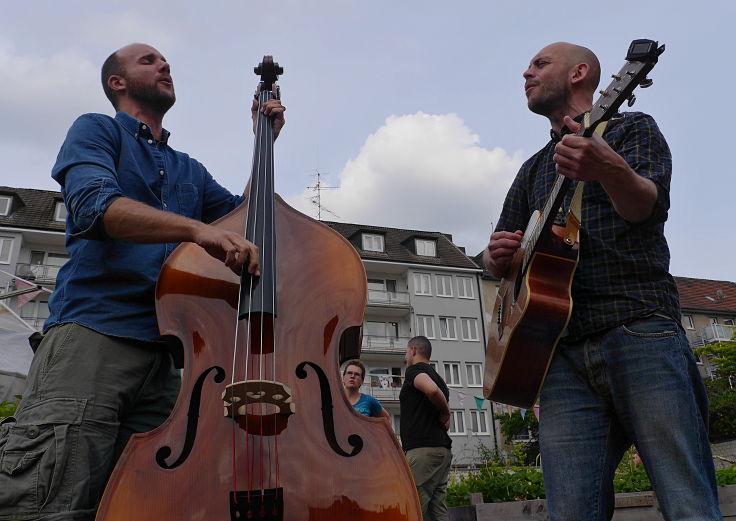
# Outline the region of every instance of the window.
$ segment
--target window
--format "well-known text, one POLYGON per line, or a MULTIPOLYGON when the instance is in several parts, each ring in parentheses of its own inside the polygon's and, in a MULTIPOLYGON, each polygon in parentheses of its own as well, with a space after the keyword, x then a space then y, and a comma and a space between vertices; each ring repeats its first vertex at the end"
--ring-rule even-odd
POLYGON ((460 435, 466 433, 464 419, 464 410, 451 410, 451 421, 450 428, 448 432, 450 434, 460 435))
POLYGON ((378 337, 395 339, 398 338, 398 323, 394 322, 365 321, 364 335, 370 337, 378 337))
POLYGON ((431 315, 416 315, 417 333, 416 331, 417 336, 424 336, 430 339, 435 339, 434 324, 434 317, 431 315))
POLYGON ((686 329, 690 329, 690 330, 694 329, 693 315, 683 315, 682 318, 682 326, 686 329))
POLYGON ((415 243, 416 251, 417 255, 423 256, 436 257, 436 241, 432 240, 419 239, 415 239, 415 243))
POLYGON ((431 295, 431 279, 430 274, 424 273, 414 273, 414 288, 415 294, 420 295, 431 295))
POLYGON ((458 297, 461 298, 474 299, 473 284, 473 279, 470 277, 466 277, 457 277, 458 285, 458 297))
POLYGON ((438 366, 436 361, 430 361, 429 364, 435 371, 436 373, 438 370, 438 366))
POLYGON ((709 323, 712 325, 717 325, 718 323, 718 317, 709 317, 709 323))
POLYGON ((485 410, 477 411, 479 410, 470 410, 471 422, 471 432, 478 434, 489 434, 487 415, 485 410))
POLYGON ((473 318, 460 318, 461 323, 462 339, 466 341, 479 341, 477 319, 473 318))
POLYGON ((732 319, 725 319, 724 321, 724 325, 729 326, 733 326, 734 324, 734 320, 732 319))
POLYGON ((383 235, 377 234, 373 234, 363 233, 362 236, 362 249, 367 251, 384 252, 384 239, 383 235))
POLYGON ((460 377, 460 364, 453 362, 446 362, 443 364, 445 376, 445 381, 448 386, 461 386, 460 377))
POLYGON ((55 207, 54 220, 56 221, 65 222, 67 215, 67 210, 63 202, 57 200, 55 207))
POLYGON ((388 279, 381 279, 367 278, 368 288, 368 300, 374 302, 390 302, 397 297, 396 280, 388 279))
POLYGON ((482 387, 482 363, 466 363, 467 387, 482 387))
POLYGON ((0 264, 9 264, 12 248, 13 242, 13 238, 9 237, 0 237, 0 264))
POLYGON ((437 289, 437 295, 444 297, 453 297, 452 286, 452 277, 447 275, 436 275, 437 289))
POLYGON ((456 330, 456 319, 453 317, 439 317, 440 329, 440 338, 447 340, 453 340, 457 339, 456 330))
POLYGON ((6 216, 10 214, 11 205, 12 197, 7 195, 0 195, 0 216, 6 216))

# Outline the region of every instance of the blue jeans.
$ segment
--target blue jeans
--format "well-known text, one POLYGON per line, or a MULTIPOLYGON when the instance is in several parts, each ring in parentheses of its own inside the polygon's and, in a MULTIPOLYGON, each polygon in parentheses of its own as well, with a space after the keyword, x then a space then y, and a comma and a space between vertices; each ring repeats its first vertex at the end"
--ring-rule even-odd
POLYGON ((631 322, 574 344, 559 343, 540 396, 540 445, 550 521, 593 521, 610 520, 614 509, 613 474, 624 453, 631 444, 635 444, 647 470, 664 517, 668 521, 709 521, 722 520, 718 505, 715 476, 707 430, 708 400, 695 360, 683 331, 672 320, 655 316, 631 322))

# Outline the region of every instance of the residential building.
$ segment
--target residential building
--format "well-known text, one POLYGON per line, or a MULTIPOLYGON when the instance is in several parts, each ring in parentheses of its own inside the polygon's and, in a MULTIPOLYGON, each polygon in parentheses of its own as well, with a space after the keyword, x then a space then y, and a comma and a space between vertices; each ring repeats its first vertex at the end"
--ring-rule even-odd
MULTIPOLYGON (((18 281, 11 276, 15 275, 53 291, 59 269, 69 258, 65 248, 65 228, 66 210, 60 193, 55 191, 5 187, 0 185, 0 272, 0 290, 0 294, 12 292, 18 288, 18 281)), ((43 292, 18 309, 16 299, 10 299, 9 307, 33 328, 40 329, 48 315, 48 292, 43 292)))
MULTIPOLYGON (((675 277, 680 296, 681 312, 681 323, 686 332, 691 347, 695 348, 719 341, 731 341, 736 330, 736 282, 680 277, 675 277)), ((698 358, 702 374, 706 377, 713 376, 712 368, 707 359, 698 358)))
POLYGON ((433 347, 431 363, 447 383, 450 390, 451 427, 450 432, 453 443, 453 465, 461 467, 474 465, 479 459, 479 444, 495 449, 495 425, 489 401, 476 401, 482 397, 482 374, 486 340, 480 281, 481 269, 453 242, 450 235, 441 233, 332 222, 325 222, 341 234, 356 248, 364 263, 368 281, 368 299, 363 331, 361 360, 366 364, 369 374, 361 391, 376 397, 391 415, 397 433, 399 420, 399 394, 405 369, 404 356, 408 339, 419 334, 429 338, 433 347))

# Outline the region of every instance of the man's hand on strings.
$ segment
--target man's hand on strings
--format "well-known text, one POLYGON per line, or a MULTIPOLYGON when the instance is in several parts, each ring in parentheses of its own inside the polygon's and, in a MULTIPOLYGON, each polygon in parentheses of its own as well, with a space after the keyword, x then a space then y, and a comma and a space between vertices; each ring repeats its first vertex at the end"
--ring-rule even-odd
POLYGON ((490 236, 490 240, 483 256, 486 266, 495 276, 502 277, 506 274, 513 256, 520 246, 523 233, 520 229, 515 232, 501 231, 495 232, 490 236))
POLYGON ((260 276, 260 263, 258 247, 239 234, 208 225, 203 225, 194 237, 194 242, 206 250, 212 256, 222 261, 235 273, 240 275, 243 267, 247 265, 247 272, 256 276, 260 276))
MULTIPOLYGON (((609 146, 601 136, 596 133, 588 138, 572 134, 566 134, 556 146, 553 158, 556 164, 556 169, 558 173, 571 179, 583 181, 608 180, 628 174, 629 167, 625 160, 609 146)), ((563 122, 574 133, 579 131, 582 125, 566 115, 563 122)))
MULTIPOLYGON (((274 139, 278 136, 285 123, 284 113, 286 109, 281 103, 280 99, 272 98, 264 103, 261 109, 261 112, 270 118, 274 134, 274 139)), ((254 133, 256 131, 258 110, 258 101, 254 99, 251 107, 254 133)))

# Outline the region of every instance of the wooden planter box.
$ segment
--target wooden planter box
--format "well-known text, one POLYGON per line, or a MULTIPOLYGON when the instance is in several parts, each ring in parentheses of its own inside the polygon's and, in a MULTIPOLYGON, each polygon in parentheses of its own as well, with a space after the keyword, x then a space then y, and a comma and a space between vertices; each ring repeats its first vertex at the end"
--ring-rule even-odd
MULTIPOLYGON (((524 501, 499 503, 480 503, 466 507, 450 507, 449 512, 449 521, 547 521, 546 499, 524 501)), ((616 494, 616 504, 613 521, 664 521, 652 491, 631 493, 616 494)), ((718 488, 720 508, 725 521, 736 521, 736 485, 730 485, 718 488)))

